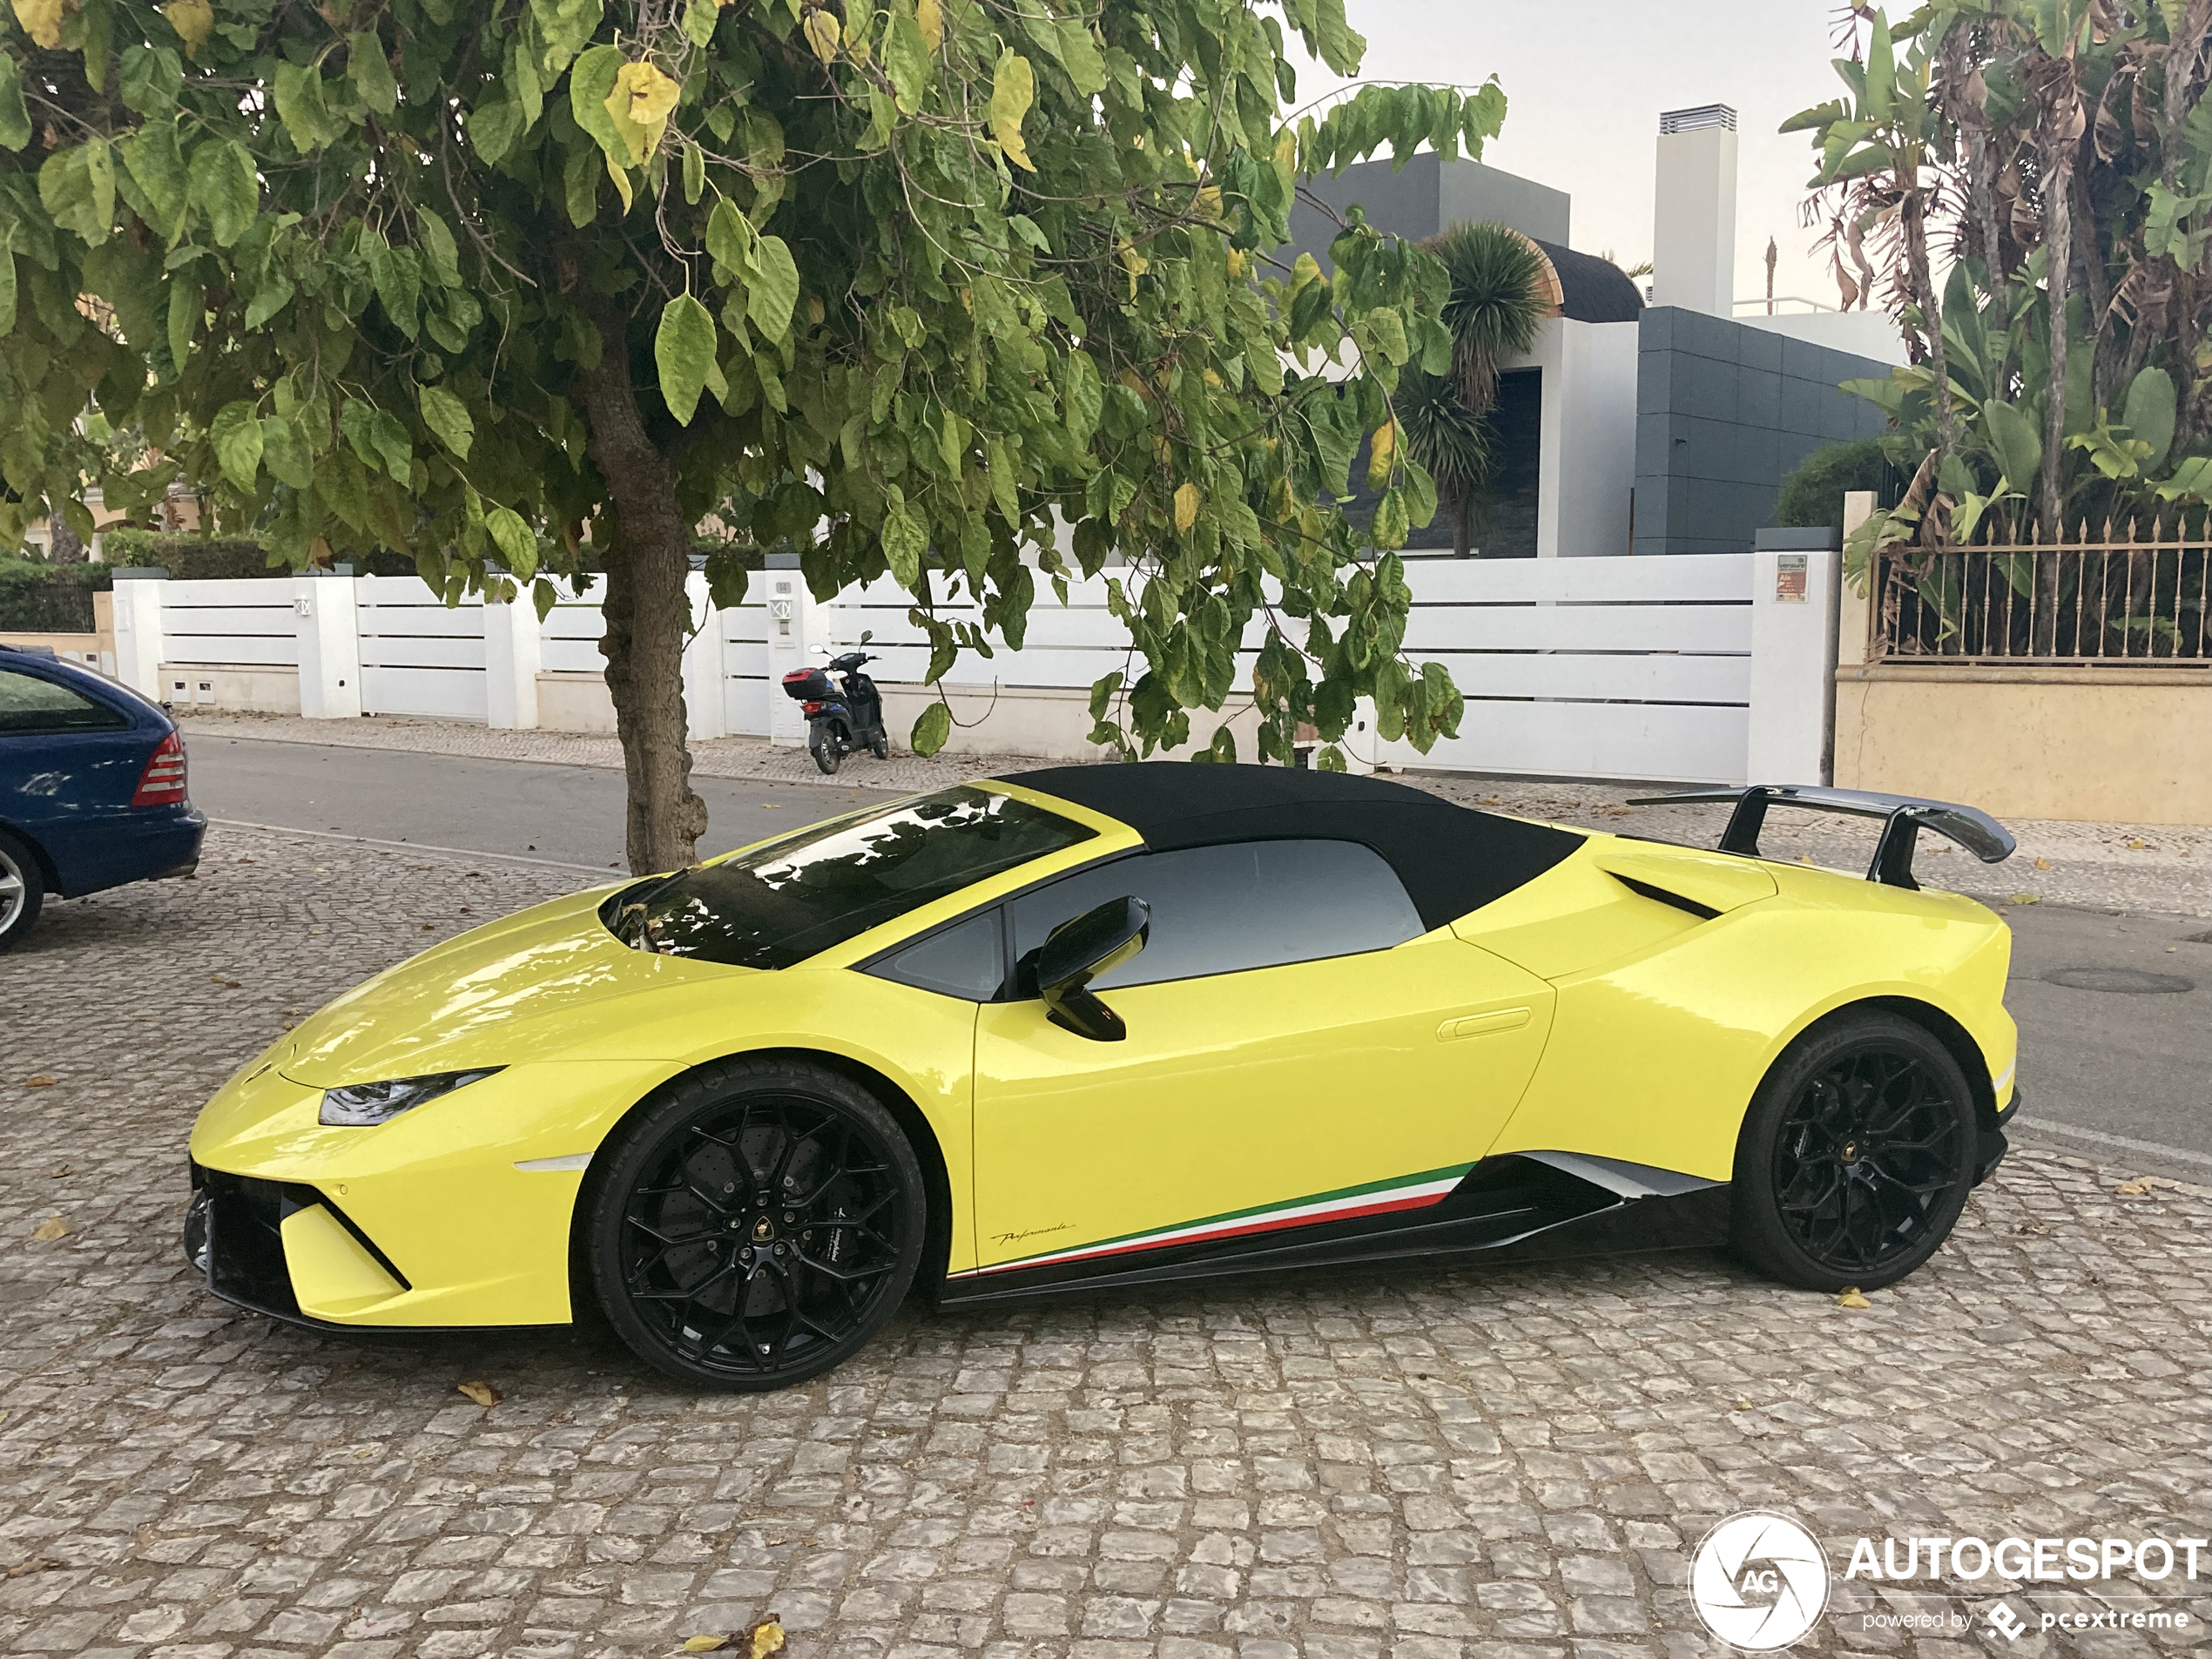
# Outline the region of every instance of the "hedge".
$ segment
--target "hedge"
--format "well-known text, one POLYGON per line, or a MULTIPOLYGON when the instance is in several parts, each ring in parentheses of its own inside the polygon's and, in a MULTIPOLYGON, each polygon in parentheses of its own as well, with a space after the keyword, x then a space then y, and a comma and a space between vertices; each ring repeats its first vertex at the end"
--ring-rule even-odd
POLYGON ((0 556, 0 631, 90 634, 95 628, 93 593, 110 588, 113 574, 108 566, 97 563, 51 564, 42 561, 0 556))

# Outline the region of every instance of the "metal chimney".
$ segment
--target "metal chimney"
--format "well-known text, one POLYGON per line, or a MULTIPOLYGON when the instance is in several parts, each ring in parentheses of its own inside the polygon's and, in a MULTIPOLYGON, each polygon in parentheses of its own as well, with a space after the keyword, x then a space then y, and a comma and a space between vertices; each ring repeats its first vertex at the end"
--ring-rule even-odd
POLYGON ((1725 318, 1732 315, 1737 159, 1737 114, 1732 106, 1718 104, 1664 112, 1661 117, 1656 174, 1652 303, 1679 307, 1725 318))

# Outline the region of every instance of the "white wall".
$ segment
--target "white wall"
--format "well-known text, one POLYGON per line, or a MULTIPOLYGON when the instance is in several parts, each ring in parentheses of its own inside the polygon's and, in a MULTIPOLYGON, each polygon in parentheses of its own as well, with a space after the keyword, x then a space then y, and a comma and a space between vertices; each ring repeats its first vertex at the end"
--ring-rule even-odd
POLYGON ((1812 344, 1861 355, 1893 365, 1905 365, 1907 356, 1898 321, 1884 313, 1866 311, 1765 314, 1762 312, 1739 312, 1733 321, 1812 344))
POLYGON ((1532 351, 1505 364, 1507 368, 1538 368, 1542 373, 1537 549, 1538 558, 1623 556, 1630 551, 1630 504, 1635 478, 1638 324, 1629 321, 1598 324, 1554 317, 1544 321, 1532 351))

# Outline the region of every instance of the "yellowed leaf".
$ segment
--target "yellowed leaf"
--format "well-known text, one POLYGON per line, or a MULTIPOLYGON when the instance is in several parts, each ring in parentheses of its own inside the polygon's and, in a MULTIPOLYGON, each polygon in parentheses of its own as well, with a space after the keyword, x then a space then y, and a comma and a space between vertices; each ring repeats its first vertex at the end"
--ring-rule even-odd
POLYGON ((489 1408, 497 1406, 503 1397, 499 1391, 488 1383, 479 1380, 469 1380, 457 1384, 457 1390, 480 1406, 489 1408))
POLYGON ((614 88, 604 102, 617 132, 631 152, 632 165, 642 165, 656 152, 680 91, 680 84, 650 62, 640 61, 624 64, 617 71, 614 88))
POLYGON ((626 212, 632 204, 633 193, 626 170, 618 164, 612 156, 603 152, 608 172, 621 199, 624 209, 626 212))
POLYGON ((1749 1411, 1754 1409, 1753 1403, 1748 1399, 1739 1399, 1736 1404, 1735 1409, 1738 1411, 1749 1411))
POLYGON ((14 9, 18 22, 35 44, 45 50, 59 46, 62 14, 61 0, 14 0, 14 9))
POLYGON ((717 1651, 727 1646, 727 1638, 720 1635, 701 1634, 688 1637, 681 1643, 680 1651, 686 1653, 703 1653, 717 1651))
POLYGON ((785 1632, 776 1614, 772 1612, 746 1632, 747 1659, 763 1659, 784 1649, 786 1643, 785 1632))
POLYGON ((1379 492, 1387 485, 1393 466, 1398 434, 1394 418, 1386 421, 1374 434, 1371 442, 1370 463, 1366 475, 1367 489, 1372 492, 1379 492))
POLYGON ((71 1228, 62 1217, 56 1214, 42 1223, 32 1231, 31 1238, 37 1242, 55 1242, 70 1235, 71 1228))
POLYGON ((1200 500, 1199 491, 1194 482, 1186 482, 1176 489, 1173 499, 1173 511, 1175 526, 1178 533, 1188 531, 1194 524, 1199 510, 1200 500))
POLYGON ((2039 871, 2047 871, 2052 867, 2050 860, 2047 858, 2038 857, 2033 860, 2033 867, 2039 871))
POLYGON ((941 46, 943 33, 942 9, 939 0, 919 0, 915 9, 917 24, 927 47, 934 55, 941 46))
POLYGON ((1228 273, 1231 279, 1239 279, 1244 275, 1245 266, 1244 257, 1242 251, 1232 246, 1226 249, 1225 262, 1228 273))
POLYGON ((1845 1289, 1836 1298, 1836 1305, 1841 1307, 1854 1309, 1869 1309, 1872 1305, 1856 1285, 1845 1289))
POLYGON ((2117 1193, 2128 1196, 2142 1196, 2154 1191, 2158 1184, 2154 1177, 2144 1177, 2118 1184, 2114 1190, 2117 1193))
POLYGON ((835 59, 841 37, 841 27, 838 17, 829 10, 818 9, 806 14, 804 27, 805 37, 823 63, 827 65, 835 59))
POLYGON ((2015 892, 2010 895, 2009 901, 2014 904, 2027 906, 2040 903, 2040 895, 2026 892, 2015 892))
POLYGON ((214 17, 210 0, 174 0, 162 8, 164 14, 184 44, 187 57, 195 57, 199 49, 211 35, 214 24, 214 17))
POLYGON ((2152 845, 2140 838, 2131 838, 2127 843, 2128 848, 2131 850, 2149 850, 2152 845))
POLYGON ((995 65, 988 114, 992 134, 1008 159, 1027 171, 1036 171, 1028 154, 1022 132, 1022 122, 1035 98, 1034 71, 1026 58, 1008 50, 1001 55, 995 65))
POLYGON ((41 1088, 55 1086, 57 1080, 51 1075, 40 1074, 28 1079, 25 1085, 29 1088, 41 1088))

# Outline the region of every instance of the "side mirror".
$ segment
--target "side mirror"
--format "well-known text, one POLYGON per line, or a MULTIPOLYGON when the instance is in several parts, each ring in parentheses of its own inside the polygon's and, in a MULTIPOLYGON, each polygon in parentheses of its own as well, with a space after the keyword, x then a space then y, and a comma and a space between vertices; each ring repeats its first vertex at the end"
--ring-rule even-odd
POLYGON ((1087 987, 1090 980, 1128 961, 1144 948, 1149 937, 1150 907, 1140 898, 1125 896, 1101 905, 1055 927, 1037 951, 1034 965, 1036 981, 1052 1022, 1092 1041, 1122 1041, 1127 1033, 1122 1019, 1087 987))

